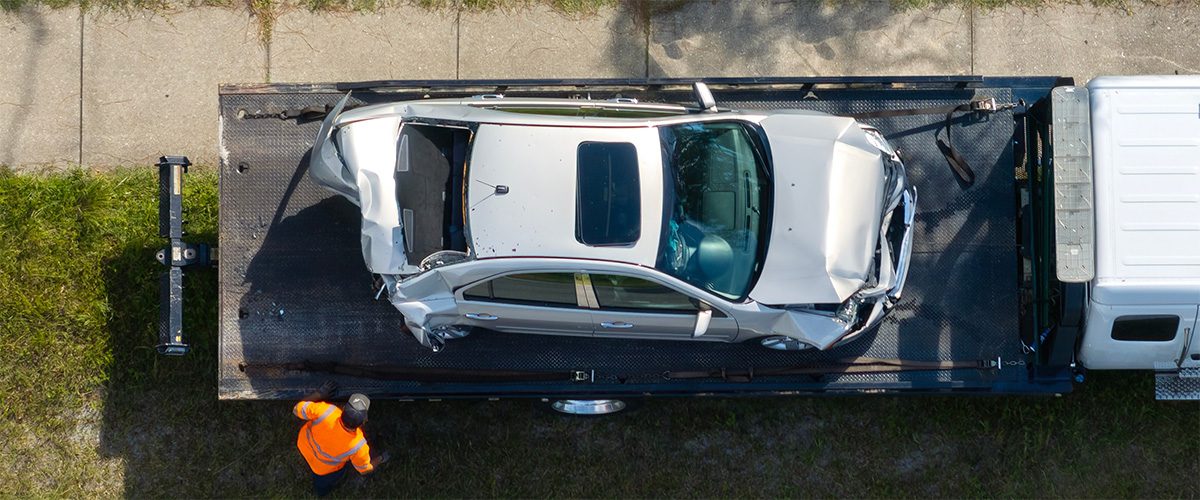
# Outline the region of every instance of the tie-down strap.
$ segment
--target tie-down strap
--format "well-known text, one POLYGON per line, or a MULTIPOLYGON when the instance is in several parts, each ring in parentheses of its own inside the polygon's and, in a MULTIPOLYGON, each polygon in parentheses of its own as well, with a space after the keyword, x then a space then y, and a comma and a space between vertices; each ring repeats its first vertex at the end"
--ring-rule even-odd
POLYGON ((911 371, 933 371, 963 369, 973 369, 977 370, 994 369, 998 367, 997 360, 938 361, 923 361, 866 357, 842 358, 832 363, 804 366, 757 369, 722 369, 690 371, 669 371, 664 373, 665 379, 689 379, 718 378, 734 382, 750 382, 756 377, 771 376, 889 373, 911 371))
POLYGON ((984 98, 957 105, 895 110, 886 110, 849 114, 844 116, 857 119, 882 118, 906 116, 944 114, 945 118, 942 126, 935 133, 936 145, 945 158, 949 166, 962 183, 963 187, 970 187, 974 183, 975 175, 965 159, 952 147, 951 128, 954 114, 971 112, 983 114, 996 112, 1016 107, 1017 103, 998 104, 994 98, 984 98), (945 142, 938 136, 943 128, 946 132, 945 142))

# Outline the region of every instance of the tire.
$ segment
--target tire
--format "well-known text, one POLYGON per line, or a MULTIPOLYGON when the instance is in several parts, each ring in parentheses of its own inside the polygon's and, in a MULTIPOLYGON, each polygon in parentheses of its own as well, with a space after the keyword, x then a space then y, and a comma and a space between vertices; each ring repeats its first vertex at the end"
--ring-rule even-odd
MULTIPOLYGON (((535 400, 534 405, 540 412, 557 417, 574 418, 584 418, 589 419, 625 415, 643 406, 643 401, 639 399, 624 399, 608 398, 593 400, 544 398, 539 400, 535 400), (611 406, 599 409, 600 413, 571 413, 569 405, 564 403, 571 401, 579 402, 590 401, 607 401, 619 403, 620 408, 610 412, 611 406)), ((576 408, 580 408, 577 403, 576 408)), ((589 408, 584 406, 585 410, 589 408)), ((606 406, 602 404, 598 406, 606 406)))

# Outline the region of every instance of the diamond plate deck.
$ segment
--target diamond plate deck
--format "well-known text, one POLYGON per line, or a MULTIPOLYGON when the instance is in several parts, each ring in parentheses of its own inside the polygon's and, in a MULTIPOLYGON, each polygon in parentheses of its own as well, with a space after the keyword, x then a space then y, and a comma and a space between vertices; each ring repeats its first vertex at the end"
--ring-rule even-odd
MULTIPOLYGON (((877 331, 830 352, 774 352, 754 345, 594 339, 506 334, 482 331, 448 345, 443 353, 433 354, 400 330, 401 316, 385 301, 373 301, 372 281, 360 258, 357 208, 315 185, 306 174, 307 153, 319 125, 255 116, 334 102, 342 96, 326 87, 226 90, 220 97, 222 157, 220 195, 220 341, 219 384, 220 398, 293 398, 315 386, 327 375, 300 371, 239 369, 243 367, 307 361, 330 361, 379 367, 423 367, 464 369, 581 370, 596 374, 594 381, 583 383, 427 383, 341 378, 342 387, 379 396, 416 397, 531 395, 750 393, 895 389, 986 389, 1002 385, 1015 386, 1029 380, 1023 366, 1003 366, 998 370, 761 378, 749 384, 716 380, 666 381, 660 374, 668 370, 776 368, 856 356, 929 360, 1020 359, 1016 233, 1011 112, 1001 112, 983 119, 956 119, 953 143, 976 171, 977 183, 962 189, 934 145, 934 135, 944 116, 913 116, 866 120, 883 131, 904 155, 919 196, 913 263, 903 300, 877 331)), ((793 107, 839 113, 930 107, 961 103, 975 97, 994 97, 1002 103, 1013 100, 1009 88, 918 90, 742 90, 714 92, 723 107, 758 109, 793 107)), ((621 95, 654 102, 689 102, 688 94, 626 89, 621 95)), ((356 95, 357 103, 422 98, 423 92, 356 95)), ((565 95, 543 92, 522 94, 517 88, 508 95, 565 95)))

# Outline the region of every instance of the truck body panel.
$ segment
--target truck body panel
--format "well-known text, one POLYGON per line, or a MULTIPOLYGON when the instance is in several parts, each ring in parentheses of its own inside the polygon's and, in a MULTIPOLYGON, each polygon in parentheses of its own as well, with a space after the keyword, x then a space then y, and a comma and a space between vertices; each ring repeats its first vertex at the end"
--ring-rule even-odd
POLYGON ((1094 369, 1153 369, 1156 363, 1168 362, 1185 367, 1200 364, 1191 354, 1200 354, 1200 342, 1194 342, 1196 313, 1200 305, 1200 76, 1136 76, 1098 78, 1089 83, 1095 194, 1095 279, 1090 282, 1089 314, 1079 357, 1085 366, 1094 369))

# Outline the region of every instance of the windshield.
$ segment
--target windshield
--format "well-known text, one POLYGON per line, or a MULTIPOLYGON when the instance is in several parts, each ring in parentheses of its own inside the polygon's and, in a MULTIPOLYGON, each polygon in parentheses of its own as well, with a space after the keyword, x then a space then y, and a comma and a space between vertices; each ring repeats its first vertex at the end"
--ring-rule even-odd
POLYGON ((742 300, 755 279, 761 267, 769 223, 770 181, 761 143, 749 125, 733 122, 685 123, 660 129, 664 160, 664 225, 656 268, 691 284, 731 300, 742 300))

